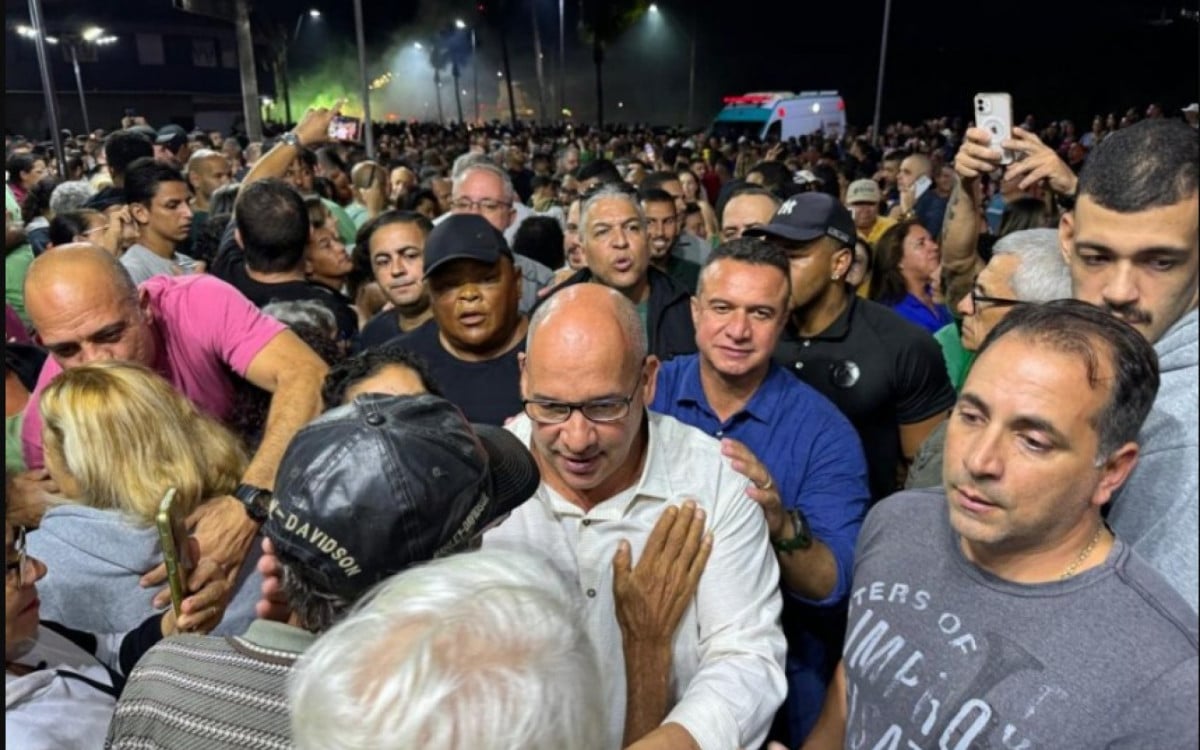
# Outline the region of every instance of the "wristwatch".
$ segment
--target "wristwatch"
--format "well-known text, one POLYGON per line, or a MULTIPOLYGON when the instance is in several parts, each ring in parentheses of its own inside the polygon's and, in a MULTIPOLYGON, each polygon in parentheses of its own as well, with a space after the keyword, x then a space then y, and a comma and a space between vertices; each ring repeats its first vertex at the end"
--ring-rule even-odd
POLYGON ((777 552, 789 552, 800 549, 806 549, 810 547, 813 541, 810 528, 806 518, 800 510, 793 510, 786 513, 792 522, 794 533, 793 538, 788 540, 772 540, 772 545, 777 552))
POLYGON ((293 131, 287 131, 279 137, 279 141, 284 144, 291 146, 297 149, 303 149, 303 146, 297 134, 293 131))
POLYGON ((238 485, 233 494, 244 506, 247 514, 252 520, 258 523, 264 522, 268 517, 272 494, 270 490, 243 483, 238 485))

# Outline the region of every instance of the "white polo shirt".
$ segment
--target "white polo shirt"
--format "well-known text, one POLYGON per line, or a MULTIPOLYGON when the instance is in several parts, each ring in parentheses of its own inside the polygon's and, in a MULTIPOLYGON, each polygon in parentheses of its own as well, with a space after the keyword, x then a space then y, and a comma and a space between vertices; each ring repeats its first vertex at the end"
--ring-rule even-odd
MULTIPOLYGON (((668 504, 677 506, 692 497, 707 514, 707 527, 714 535, 714 546, 696 594, 681 621, 673 643, 672 707, 664 722, 680 723, 704 750, 760 747, 787 690, 784 668, 786 645, 780 626, 779 570, 761 510, 745 493, 748 483, 720 453, 720 442, 666 415, 649 413, 648 453, 639 483, 585 513, 542 482, 534 497, 483 538, 485 546, 543 554, 568 580, 576 583, 584 604, 585 627, 597 651, 610 713, 610 747, 622 746, 626 693, 622 640, 614 609, 612 563, 620 539, 630 541, 635 565, 653 527, 668 504)), ((532 422, 523 414, 507 428, 531 447, 532 422)))

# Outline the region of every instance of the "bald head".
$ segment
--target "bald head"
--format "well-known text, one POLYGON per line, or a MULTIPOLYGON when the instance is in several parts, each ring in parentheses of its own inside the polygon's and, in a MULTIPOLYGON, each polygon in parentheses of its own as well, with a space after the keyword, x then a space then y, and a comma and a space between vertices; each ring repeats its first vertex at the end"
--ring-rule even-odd
POLYGON ((533 422, 532 445, 544 481, 568 500, 587 510, 637 482, 646 444, 645 407, 653 401, 658 360, 646 356, 646 337, 634 306, 621 292, 597 283, 579 283, 559 291, 536 310, 530 325, 521 376, 522 397, 529 402, 525 412, 533 422))
POLYGON ((624 364, 640 365, 647 355, 647 337, 634 305, 620 292, 604 285, 592 283, 582 283, 569 286, 557 292, 536 309, 528 327, 526 350, 528 356, 533 357, 536 349, 540 348, 553 352, 569 346, 573 351, 601 350, 626 354, 624 364))
POLYGON ((156 351, 148 307, 148 297, 140 293, 127 272, 118 260, 102 249, 89 244, 73 243, 55 249, 37 258, 31 265, 25 281, 25 299, 27 311, 43 345, 64 369, 95 361, 116 359, 153 366, 156 351))
POLYGON ((136 304, 138 294, 137 288, 128 272, 118 259, 103 249, 89 243, 73 243, 55 247, 53 252, 45 253, 35 259, 29 268, 25 281, 24 292, 27 306, 37 328, 35 309, 51 296, 68 291, 88 289, 113 299, 124 299, 136 304))
POLYGON ((924 154, 912 154, 904 159, 901 163, 897 178, 900 187, 907 189, 920 177, 929 177, 933 169, 930 160, 924 154))

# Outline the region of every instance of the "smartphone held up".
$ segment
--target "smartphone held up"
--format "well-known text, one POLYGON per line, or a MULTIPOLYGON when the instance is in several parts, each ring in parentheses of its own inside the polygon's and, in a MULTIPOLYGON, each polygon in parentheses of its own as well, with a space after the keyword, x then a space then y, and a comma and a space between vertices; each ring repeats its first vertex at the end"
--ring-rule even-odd
POLYGON ((331 140, 356 142, 360 139, 361 133, 361 122, 358 118, 348 117, 338 115, 334 117, 329 126, 328 135, 331 140))
POLYGON ((1013 126, 1013 112, 1011 96, 1007 93, 977 93, 974 98, 974 113, 976 127, 987 131, 990 136, 990 148, 1001 156, 1000 163, 1006 165, 1012 163, 1015 157, 1011 150, 1004 149, 1001 145, 1004 141, 1012 138, 1013 126))

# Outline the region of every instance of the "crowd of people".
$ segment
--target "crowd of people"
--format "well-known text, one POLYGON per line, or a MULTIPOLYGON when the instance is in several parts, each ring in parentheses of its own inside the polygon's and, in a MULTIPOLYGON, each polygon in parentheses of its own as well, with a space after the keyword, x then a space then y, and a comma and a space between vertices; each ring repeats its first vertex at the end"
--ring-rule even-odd
POLYGON ((1173 117, 1160 106, 1094 119, 1089 130, 1027 117, 1004 143, 956 118, 767 142, 648 127, 377 124, 377 155, 328 136, 337 108, 314 109, 262 142, 129 118, 115 131, 63 136, 64 150, 6 135, 6 735, 21 748, 654 748, 1032 747, 1195 748, 1200 742, 1197 306, 1200 302, 1200 105, 1173 117), (190 533, 182 602, 173 602, 158 524, 161 498, 172 490, 190 533))

